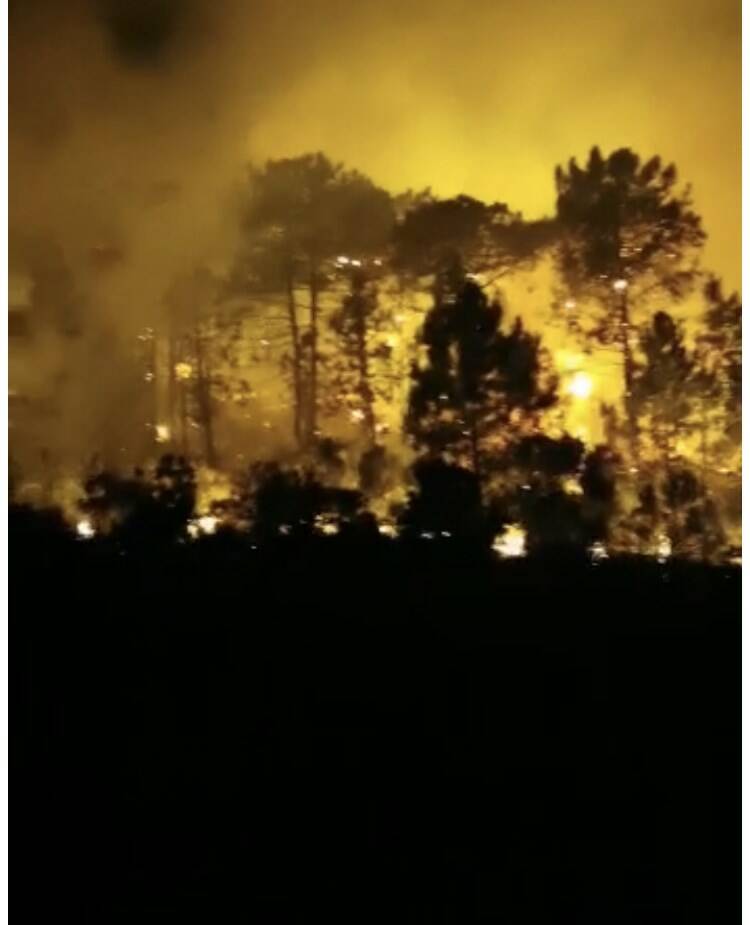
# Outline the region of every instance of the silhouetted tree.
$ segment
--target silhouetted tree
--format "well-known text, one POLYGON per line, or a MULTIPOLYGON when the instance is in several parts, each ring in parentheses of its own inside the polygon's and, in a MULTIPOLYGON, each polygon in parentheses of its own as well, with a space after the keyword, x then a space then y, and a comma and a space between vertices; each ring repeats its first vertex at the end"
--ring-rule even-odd
POLYGON ((725 543, 725 537, 717 508, 706 487, 693 470, 681 461, 675 461, 667 471, 657 471, 652 479, 639 490, 639 503, 626 520, 627 526, 639 537, 641 549, 653 553, 712 561, 718 557, 725 543))
MULTIPOLYGON (((217 301, 219 289, 219 280, 207 268, 197 268, 191 272, 176 278, 166 292, 164 299, 168 314, 166 373, 168 377, 168 422, 171 430, 176 432, 179 421, 180 441, 183 451, 188 449, 189 423, 193 417, 202 431, 204 456, 209 466, 217 466, 217 454, 215 428, 215 406, 219 394, 227 389, 227 384, 219 374, 220 352, 226 353, 228 347, 222 335, 222 324, 218 314, 217 301)), ((234 383, 235 390, 241 383, 234 383)))
POLYGON ((354 269, 351 274, 351 289, 342 301, 341 307, 331 316, 330 323, 337 336, 338 351, 330 360, 331 371, 329 375, 337 395, 356 395, 356 403, 349 402, 348 406, 361 422, 368 443, 373 446, 377 437, 375 405, 376 397, 387 398, 391 393, 383 379, 377 376, 375 365, 388 359, 390 352, 388 345, 379 336, 393 324, 391 313, 379 305, 377 291, 362 269, 354 269))
POLYGON ((295 403, 295 435, 300 443, 307 443, 317 430, 320 295, 328 280, 328 268, 338 255, 357 254, 359 258, 382 252, 391 235, 393 212, 390 196, 361 174, 333 163, 321 154, 310 154, 295 158, 269 161, 262 170, 252 170, 250 178, 250 197, 246 218, 246 227, 253 243, 248 276, 250 284, 260 265, 267 282, 285 291, 292 348, 291 360, 295 403), (300 325, 297 292, 301 286, 308 294, 309 326, 305 333, 300 325))
POLYGON ((514 213, 503 203, 488 204, 464 195, 449 199, 436 199, 427 191, 408 202, 394 233, 394 266, 397 271, 414 277, 433 276, 458 261, 471 274, 484 274, 486 285, 532 261, 553 241, 553 227, 550 221, 525 222, 519 213, 514 213))
POLYGON ((195 471, 184 457, 165 454, 158 462, 150 475, 139 468, 130 477, 106 470, 95 473, 84 482, 85 496, 80 503, 81 510, 90 516, 98 532, 109 534, 129 546, 138 547, 161 543, 171 543, 185 535, 187 524, 194 512, 196 496, 195 471))
POLYGON ((609 539, 610 529, 617 508, 616 459, 609 446, 598 446, 586 455, 580 477, 580 482, 583 493, 584 515, 589 526, 589 531, 593 541, 605 542, 609 539))
POLYGON ((664 466, 668 468, 670 460, 676 453, 676 439, 686 429, 694 412, 697 368, 693 357, 685 346, 682 331, 667 312, 657 312, 641 332, 640 343, 643 359, 636 369, 632 395, 632 407, 658 449, 664 466))
POLYGON ((417 485, 416 489, 410 492, 406 506, 399 518, 402 536, 407 539, 445 540, 452 539, 487 547, 495 530, 487 510, 483 507, 480 486, 476 474, 464 468, 438 460, 421 460, 414 465, 413 472, 417 485))
POLYGON ((664 166, 657 156, 643 163, 637 154, 628 149, 618 149, 605 158, 597 147, 593 147, 584 169, 571 159, 566 170, 559 166, 554 171, 557 191, 557 216, 561 237, 558 253, 560 271, 570 291, 580 298, 592 297, 602 311, 597 326, 590 332, 598 341, 617 345, 623 358, 625 408, 632 454, 637 461, 637 417, 632 401, 635 368, 631 330, 631 308, 644 302, 652 295, 678 299, 690 289, 697 276, 696 255, 705 238, 699 216, 693 211, 689 188, 678 191, 675 165, 664 166))
POLYGON ((360 513, 362 502, 360 494, 352 490, 325 486, 317 480, 311 471, 284 468, 276 463, 264 463, 255 465, 251 471, 250 514, 253 535, 263 541, 271 541, 283 537, 305 538, 310 536, 329 521, 338 526, 342 523, 354 521, 360 513))
POLYGON ((400 466, 397 459, 382 446, 376 445, 369 448, 362 453, 358 465, 359 486, 361 491, 366 495, 373 497, 379 496, 395 486, 396 482, 402 475, 400 466))
POLYGON ((539 339, 528 333, 518 318, 507 335, 500 330, 501 306, 490 302, 479 286, 463 278, 460 268, 454 267, 449 282, 436 286, 435 303, 425 320, 421 335, 425 355, 424 361, 413 368, 406 429, 417 445, 432 454, 442 454, 455 461, 468 463, 481 480, 486 457, 507 446, 513 436, 533 424, 539 413, 554 403, 556 382, 546 374, 539 339))
POLYGON ((742 338, 741 302, 737 293, 725 297, 720 282, 715 278, 711 278, 703 289, 707 308, 704 318, 704 328, 699 339, 703 364, 717 384, 717 396, 725 416, 724 429, 731 440, 738 443, 741 435, 742 338))

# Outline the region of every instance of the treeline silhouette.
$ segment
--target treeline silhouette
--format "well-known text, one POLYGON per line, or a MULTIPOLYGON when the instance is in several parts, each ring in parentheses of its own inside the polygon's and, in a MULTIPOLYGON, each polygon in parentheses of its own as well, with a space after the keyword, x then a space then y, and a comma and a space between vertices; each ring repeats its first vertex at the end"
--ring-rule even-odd
MULTIPOLYGON (((141 333, 142 362, 134 373, 145 408, 135 424, 141 436, 145 417, 155 440, 150 452, 168 450, 211 467, 234 471, 238 454, 258 459, 267 436, 273 435, 273 453, 286 468, 313 468, 326 484, 338 485, 356 473, 370 501, 406 479, 404 460, 456 466, 474 473, 485 505, 509 509, 530 534, 556 508, 562 537, 605 532, 617 550, 652 551, 660 543, 678 555, 714 561, 731 555, 729 538, 738 535, 740 517, 741 301, 700 263, 706 233, 674 166, 623 148, 604 154, 594 146, 582 165, 574 159, 554 171, 555 211, 545 219, 530 221, 503 202, 484 202, 465 195, 444 199, 427 190, 393 195, 362 174, 317 153, 276 160, 252 170, 240 194, 241 235, 222 272, 200 265, 171 281, 153 326, 141 333), (597 403, 585 365, 605 352, 610 359, 617 400, 598 406, 606 449, 588 446, 566 472, 531 467, 527 441, 573 443, 563 432, 571 389, 583 389, 581 401, 597 403), (584 469, 606 455, 615 493, 599 506, 607 525, 575 525, 584 469), (543 266, 552 274, 545 318, 532 295, 519 295, 511 314, 497 286, 543 266), (532 307, 537 321, 554 326, 580 357, 573 371, 559 370, 548 348, 551 339, 529 328, 532 307), (348 428, 346 454, 338 444, 343 420, 348 428), (238 421, 256 431, 239 438, 238 421), (691 298, 694 308, 689 327, 686 306, 691 298), (271 374, 270 388, 258 385, 271 374)), ((65 301, 64 330, 75 299, 60 254, 33 266, 33 315, 54 324, 56 294, 65 301)), ((137 437, 124 432, 103 455, 109 467, 137 437)), ((111 415, 99 431, 114 434, 120 415, 111 415)))

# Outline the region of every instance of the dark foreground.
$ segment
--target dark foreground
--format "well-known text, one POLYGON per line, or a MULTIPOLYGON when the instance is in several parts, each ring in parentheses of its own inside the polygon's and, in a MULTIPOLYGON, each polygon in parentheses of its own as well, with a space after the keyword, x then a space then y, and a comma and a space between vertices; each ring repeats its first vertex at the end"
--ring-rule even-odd
POLYGON ((11 721, 15 921, 90 923, 388 923, 726 923, 739 920, 739 572, 612 562, 592 566, 481 562, 442 550, 342 549, 333 542, 303 549, 251 550, 217 540, 141 561, 93 543, 17 541, 11 536, 11 721))

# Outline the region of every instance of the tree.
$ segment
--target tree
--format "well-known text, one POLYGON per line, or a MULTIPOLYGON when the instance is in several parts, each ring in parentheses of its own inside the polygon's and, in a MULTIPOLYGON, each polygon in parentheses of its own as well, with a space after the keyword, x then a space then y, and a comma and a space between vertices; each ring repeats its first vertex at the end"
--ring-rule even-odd
POLYGON ((469 273, 486 275, 485 285, 533 261, 542 249, 553 241, 553 226, 549 221, 525 222, 519 213, 514 213, 503 203, 488 204, 464 195, 449 199, 437 199, 427 192, 411 198, 394 230, 394 266, 397 271, 415 277, 433 276, 458 261, 469 273))
POLYGON ((509 477, 493 502, 503 522, 519 524, 525 529, 528 553, 536 555, 581 555, 596 541, 605 541, 614 500, 613 474, 607 465, 608 455, 602 447, 586 455, 584 444, 567 434, 555 439, 544 434, 532 434, 521 438, 506 452, 509 477))
POLYGON ((699 536, 704 559, 709 556, 721 539, 716 509, 708 493, 705 448, 709 409, 718 399, 717 380, 708 369, 700 364, 698 354, 687 349, 681 329, 666 312, 657 312, 641 332, 640 343, 643 359, 637 370, 634 385, 633 402, 645 435, 658 456, 651 476, 652 492, 646 505, 641 504, 642 513, 649 515, 669 541, 674 552, 691 554, 699 536), (696 434, 700 435, 702 467, 700 476, 685 459, 685 443, 696 434))
POLYGON ((483 506, 479 482, 475 473, 439 459, 424 459, 417 462, 413 469, 417 489, 410 491, 406 506, 399 519, 402 535, 407 539, 456 540, 488 548, 493 531, 489 513, 483 506))
POLYGON ((331 326, 337 336, 338 352, 331 360, 333 382, 337 395, 355 395, 356 401, 349 405, 352 415, 361 422, 369 446, 375 446, 377 435, 375 401, 377 397, 388 398, 390 394, 387 381, 376 376, 376 365, 388 360, 391 348, 378 336, 387 330, 392 319, 390 313, 379 305, 377 291, 362 269, 356 268, 351 272, 351 289, 344 298, 338 311, 333 314, 330 320, 331 326))
POLYGON ((314 472, 282 467, 275 463, 262 463, 253 467, 250 473, 249 512, 253 535, 263 541, 272 541, 281 537, 310 538, 322 521, 337 525, 357 520, 362 504, 361 495, 356 491, 325 486, 315 477, 314 472))
POLYGON ((245 262, 244 277, 252 292, 258 282, 284 292, 289 322, 294 403, 294 433, 299 445, 307 445, 316 433, 318 408, 319 324, 322 292, 329 280, 329 271, 338 256, 355 254, 357 260, 381 252, 390 238, 393 221, 391 197, 359 172, 346 170, 319 153, 295 158, 269 161, 262 170, 251 170, 249 200, 245 218, 245 226, 251 241, 251 250, 245 262), (300 322, 297 293, 300 288, 307 292, 310 324, 305 332, 300 322))
POLYGON ((742 307, 738 294, 724 296, 719 279, 710 278, 703 289, 707 308, 704 317, 704 330, 699 338, 699 348, 705 368, 714 378, 718 387, 717 395, 725 416, 725 430, 732 441, 738 443, 741 436, 742 337, 741 322, 742 307))
POLYGON ((414 366, 405 428, 418 447, 471 467, 482 482, 487 458, 509 444, 513 435, 533 426, 541 412, 556 401, 554 379, 545 373, 544 358, 538 339, 524 329, 518 318, 508 334, 501 332, 502 309, 497 302, 490 303, 480 287, 464 277, 459 267, 455 266, 446 282, 436 284, 434 305, 425 320, 421 336, 425 361, 414 366))
POLYGON ((616 345, 623 359, 624 399, 631 453, 637 465, 638 454, 637 418, 632 400, 635 365, 631 332, 631 307, 645 303, 652 294, 678 300, 693 286, 697 275, 696 258, 705 237, 699 216, 693 211, 689 187, 678 191, 675 165, 663 165, 658 156, 644 162, 630 149, 618 149, 604 159, 598 147, 593 147, 584 169, 571 159, 566 170, 558 166, 555 172, 557 195, 557 218, 560 234, 558 261, 563 280, 577 298, 591 298, 600 309, 596 326, 587 333, 600 342, 616 345))
POLYGON ((196 487, 194 469, 184 457, 164 454, 149 474, 138 468, 132 476, 124 476, 114 471, 104 470, 93 473, 85 482, 85 497, 80 504, 81 510, 93 519, 98 532, 108 533, 133 549, 154 543, 170 543, 184 536, 187 524, 195 509, 196 487))
MULTIPOLYGON (((242 348, 240 319, 221 304, 220 280, 206 267, 197 267, 193 271, 175 277, 164 295, 167 324, 166 356, 163 361, 167 393, 165 414, 170 441, 178 445, 183 454, 189 453, 191 425, 197 425, 203 441, 203 456, 208 466, 215 467, 218 462, 216 420, 218 404, 232 400, 243 403, 252 392, 249 381, 239 371, 242 348)), ((155 371, 158 390, 160 372, 158 367, 155 371)))
POLYGON ((660 454, 662 464, 667 468, 677 452, 676 443, 678 436, 691 427, 695 410, 695 394, 698 370, 693 357, 686 348, 682 331, 668 313, 661 311, 652 316, 651 323, 642 329, 639 340, 643 359, 635 370, 631 403, 634 411, 646 428, 651 439, 660 454))

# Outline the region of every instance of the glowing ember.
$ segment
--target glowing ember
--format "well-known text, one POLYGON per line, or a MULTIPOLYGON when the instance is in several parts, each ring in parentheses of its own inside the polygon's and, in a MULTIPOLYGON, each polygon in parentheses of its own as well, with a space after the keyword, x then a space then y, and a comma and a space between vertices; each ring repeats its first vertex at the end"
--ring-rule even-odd
POLYGON ((155 427, 155 438, 157 443, 165 443, 169 441, 171 436, 171 430, 168 424, 157 424, 155 427))
POLYGON ((192 377, 193 371, 191 364, 184 362, 178 362, 174 368, 176 379, 183 381, 188 380, 192 377))
POLYGON ((76 525, 76 532, 79 538, 87 540, 92 538, 96 535, 96 531, 90 520, 85 518, 78 521, 76 525))
POLYGON ((355 423, 363 421, 365 417, 365 413, 360 409, 353 409, 349 415, 351 421, 355 423))
POLYGON ((672 545, 670 539, 665 535, 661 535, 658 539, 656 550, 659 563, 660 562, 664 562, 672 555, 672 545))
POLYGON ((199 527, 202 532, 209 535, 215 533, 220 521, 217 517, 210 515, 205 515, 200 517, 197 522, 199 527))
POLYGON ((571 395, 579 399, 587 399, 590 395, 593 389, 593 382, 590 376, 586 372, 579 371, 573 375, 567 384, 566 391, 571 395))
POLYGON ((398 534, 396 526, 392 523, 387 522, 379 523, 378 529, 380 534, 387 537, 392 538, 396 538, 398 534))
POLYGON ((338 534, 340 529, 339 524, 336 520, 329 516, 323 515, 318 515, 315 519, 315 528, 318 533, 326 536, 330 536, 338 534))
POLYGON ((623 279, 616 279, 613 284, 613 289, 618 292, 624 292, 628 288, 628 284, 627 280, 623 279))
POLYGON ((590 545, 589 552, 591 558, 594 563, 607 559, 609 556, 605 545, 602 542, 598 541, 590 545))
POLYGON ((520 525, 516 524, 509 524, 501 534, 496 535, 492 547, 493 551, 503 558, 509 558, 522 557, 526 555, 526 533, 520 525))

